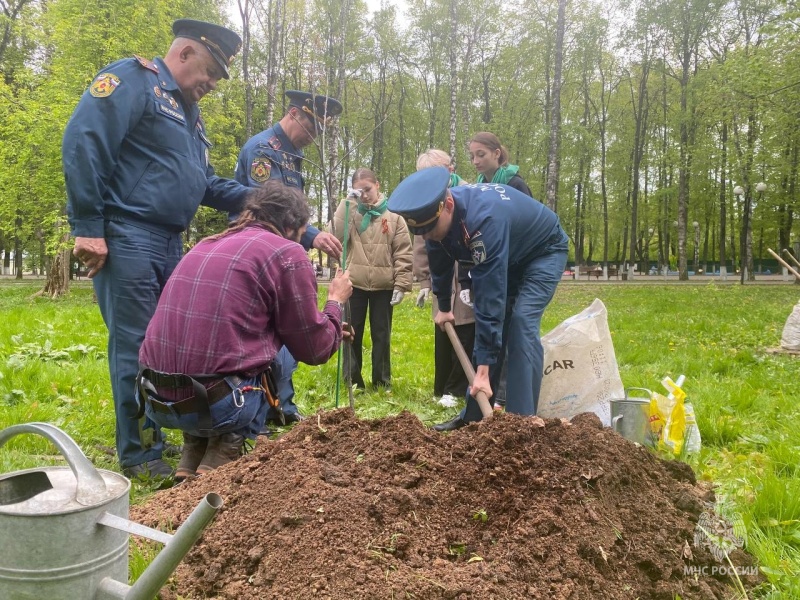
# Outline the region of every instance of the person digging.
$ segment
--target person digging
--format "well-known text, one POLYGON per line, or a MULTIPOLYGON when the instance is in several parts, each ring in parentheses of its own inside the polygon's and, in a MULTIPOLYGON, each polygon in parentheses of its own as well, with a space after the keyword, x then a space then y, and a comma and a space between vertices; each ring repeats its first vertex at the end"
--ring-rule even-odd
POLYGON ((539 337, 542 314, 552 298, 566 264, 568 240, 555 213, 531 197, 505 185, 488 183, 472 184, 449 188, 450 174, 447 168, 438 166, 420 170, 408 176, 396 187, 388 201, 388 209, 404 217, 411 232, 426 239, 433 292, 437 299, 439 311, 434 321, 442 329, 454 322, 451 303, 454 262, 470 262, 475 314, 475 339, 473 359, 477 366, 465 409, 457 417, 433 427, 436 431, 452 431, 484 417, 475 395, 482 393, 491 398, 501 375, 504 357, 508 356, 506 412, 535 416, 543 370, 543 349, 539 337))
POLYGON ((329 285, 328 299, 322 311, 317 307, 317 284, 314 268, 299 242, 311 214, 304 192, 273 179, 252 190, 239 218, 224 232, 202 240, 184 256, 167 282, 144 338, 139 357, 141 368, 137 378, 137 396, 147 417, 161 427, 183 430, 184 447, 175 480, 210 471, 239 458, 247 440, 255 440, 264 425, 269 408, 277 405, 276 383, 284 375, 276 358, 283 345, 299 360, 310 365, 324 364, 338 349, 343 337, 342 308, 353 292, 348 271, 337 273, 329 285))

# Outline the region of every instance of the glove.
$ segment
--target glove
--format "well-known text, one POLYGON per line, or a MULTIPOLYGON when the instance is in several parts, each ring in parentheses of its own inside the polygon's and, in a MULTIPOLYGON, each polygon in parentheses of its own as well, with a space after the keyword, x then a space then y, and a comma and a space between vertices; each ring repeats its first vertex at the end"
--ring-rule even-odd
POLYGON ((430 288, 422 288, 419 293, 416 300, 416 306, 422 309, 430 293, 430 288))
POLYGON ((402 301, 404 296, 404 292, 398 289, 395 289, 393 293, 392 298, 390 304, 393 306, 397 305, 402 301))
POLYGON ((459 295, 460 298, 463 303, 470 308, 474 307, 471 298, 470 289, 462 289, 459 295))

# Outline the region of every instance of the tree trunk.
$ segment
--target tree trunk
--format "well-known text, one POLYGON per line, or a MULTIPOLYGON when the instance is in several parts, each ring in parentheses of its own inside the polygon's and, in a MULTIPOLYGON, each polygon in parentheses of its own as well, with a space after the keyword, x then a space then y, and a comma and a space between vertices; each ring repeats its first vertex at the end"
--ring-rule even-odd
POLYGON ((550 124, 550 140, 548 156, 548 167, 546 189, 547 206, 553 211, 557 211, 557 202, 559 170, 560 135, 561 115, 560 106, 562 78, 564 36, 565 28, 565 14, 567 0, 559 0, 557 21, 552 101, 553 103, 550 124))
POLYGON ((455 42, 458 32, 458 13, 456 5, 456 0, 450 0, 449 8, 450 24, 450 32, 451 40, 449 52, 450 72, 450 120, 449 143, 449 154, 453 160, 456 155, 457 107, 457 90, 458 78, 456 46, 455 42))
POLYGON ((51 267, 48 273, 44 288, 36 294, 52 298, 58 298, 68 293, 69 289, 69 280, 71 261, 71 248, 66 246, 66 242, 70 239, 67 233, 62 239, 62 243, 63 249, 57 252, 51 263, 51 267))

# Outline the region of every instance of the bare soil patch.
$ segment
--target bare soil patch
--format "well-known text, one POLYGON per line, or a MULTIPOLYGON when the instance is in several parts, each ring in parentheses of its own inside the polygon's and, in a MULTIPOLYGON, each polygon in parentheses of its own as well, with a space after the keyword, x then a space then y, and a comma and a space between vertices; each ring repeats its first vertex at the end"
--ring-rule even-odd
MULTIPOLYGON (((212 473, 154 495, 147 504, 131 508, 132 519, 153 526, 179 526, 206 492, 217 492, 226 500, 223 508, 162 591, 162 598, 288 599, 292 598, 363 599, 415 598, 502 599, 675 599, 724 599, 731 595, 730 578, 685 575, 685 567, 719 565, 707 550, 693 545, 696 523, 713 494, 696 483, 690 466, 663 460, 603 427, 594 415, 578 415, 571 424, 549 419, 543 428, 534 420, 499 413, 489 422, 444 435, 429 430, 411 413, 378 420, 359 420, 346 408, 312 417, 276 440, 262 440, 251 454, 212 473)), ((750 557, 737 550, 731 558, 736 566, 752 564, 750 557)))

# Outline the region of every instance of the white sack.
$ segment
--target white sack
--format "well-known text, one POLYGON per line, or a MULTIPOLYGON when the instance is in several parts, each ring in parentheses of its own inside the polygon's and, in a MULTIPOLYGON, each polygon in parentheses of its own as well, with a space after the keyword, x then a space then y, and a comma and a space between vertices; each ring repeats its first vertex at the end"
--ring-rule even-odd
POLYGON ((596 299, 589 307, 580 313, 569 318, 541 338, 544 350, 544 373, 538 405, 538 416, 545 418, 570 418, 582 412, 594 412, 606 426, 610 426, 610 398, 624 398, 624 389, 619 373, 607 320, 607 309, 600 299, 596 299))
POLYGON ((784 350, 800 351, 800 302, 798 302, 789 316, 785 324, 782 335, 781 346, 784 350))

